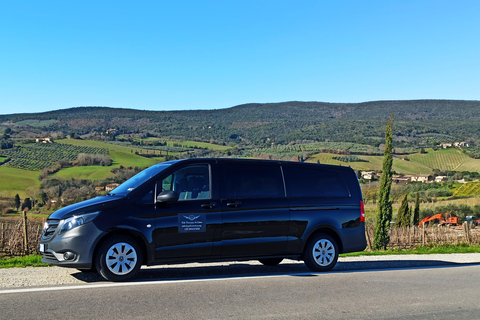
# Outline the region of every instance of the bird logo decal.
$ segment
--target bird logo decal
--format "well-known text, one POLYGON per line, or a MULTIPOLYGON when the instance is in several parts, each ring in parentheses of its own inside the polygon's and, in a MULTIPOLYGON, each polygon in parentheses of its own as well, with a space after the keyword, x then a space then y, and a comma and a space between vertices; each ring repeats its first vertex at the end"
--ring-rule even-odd
POLYGON ((184 219, 185 218, 188 220, 193 221, 199 218, 200 216, 199 214, 198 216, 192 215, 188 215, 190 216, 184 215, 184 219))

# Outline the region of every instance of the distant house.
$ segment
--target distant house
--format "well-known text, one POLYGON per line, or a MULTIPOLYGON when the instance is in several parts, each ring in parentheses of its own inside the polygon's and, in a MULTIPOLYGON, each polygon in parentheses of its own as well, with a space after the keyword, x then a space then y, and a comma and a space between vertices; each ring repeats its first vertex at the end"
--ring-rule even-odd
POLYGON ((440 182, 447 178, 447 176, 436 176, 435 178, 435 182, 440 182))
POLYGON ((95 187, 95 192, 100 192, 105 190, 105 187, 104 187, 99 186, 95 187))
POLYGON ((374 180, 376 175, 377 175, 377 173, 372 171, 365 171, 361 172, 361 175, 363 179, 368 180, 374 180))
POLYGON ((460 148, 465 147, 469 147, 469 143, 468 143, 464 141, 460 142, 448 143, 443 143, 439 145, 444 149, 454 147, 460 148))
POLYGON ((410 181, 415 182, 428 183, 426 182, 433 181, 433 177, 428 175, 415 175, 410 177, 410 181))
POLYGON ((54 142, 52 138, 51 137, 48 137, 44 138, 38 138, 36 139, 36 143, 52 143, 54 142))
POLYGON ((119 186, 119 184, 117 183, 112 183, 114 184, 109 184, 105 186, 105 191, 109 192, 110 191, 114 190, 115 188, 119 186))
POLYGON ((393 176, 392 181, 398 184, 405 184, 409 182, 410 181, 410 177, 394 177, 393 176))

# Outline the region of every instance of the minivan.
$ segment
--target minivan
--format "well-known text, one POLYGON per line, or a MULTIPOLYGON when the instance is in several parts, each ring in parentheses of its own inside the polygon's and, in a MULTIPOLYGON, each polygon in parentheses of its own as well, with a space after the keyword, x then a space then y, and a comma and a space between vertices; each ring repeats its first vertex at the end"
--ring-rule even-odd
POLYGON ((125 281, 135 276, 142 265, 150 265, 195 262, 258 260, 264 265, 275 266, 285 258, 302 260, 311 271, 328 271, 335 266, 339 254, 364 250, 366 246, 365 229, 365 216, 361 191, 355 171, 348 167, 284 161, 219 158, 221 159, 189 159, 169 161, 154 165, 137 174, 107 194, 59 209, 48 217, 43 230, 39 247, 44 262, 63 267, 72 267, 84 271, 95 270, 104 278, 111 281, 125 281))

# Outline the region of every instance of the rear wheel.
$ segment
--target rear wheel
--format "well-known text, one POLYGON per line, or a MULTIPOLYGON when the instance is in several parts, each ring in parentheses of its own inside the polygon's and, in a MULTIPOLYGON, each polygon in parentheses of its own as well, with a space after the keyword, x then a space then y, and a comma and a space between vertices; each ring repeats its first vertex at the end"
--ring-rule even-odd
POLYGON ((266 266, 275 266, 279 264, 283 261, 283 258, 268 258, 264 259, 260 259, 259 262, 266 266))
POLYGON ((107 280, 114 281, 125 281, 131 279, 136 275, 141 266, 142 260, 142 252, 140 247, 136 241, 127 236, 120 235, 118 236, 114 236, 108 239, 100 245, 96 259, 96 268, 100 275, 107 280))
POLYGON ((330 235, 321 233, 320 234, 314 235, 308 242, 305 248, 304 255, 304 261, 306 265, 310 270, 314 271, 318 271, 322 272, 331 270, 335 266, 338 259, 338 246, 336 242, 330 235))

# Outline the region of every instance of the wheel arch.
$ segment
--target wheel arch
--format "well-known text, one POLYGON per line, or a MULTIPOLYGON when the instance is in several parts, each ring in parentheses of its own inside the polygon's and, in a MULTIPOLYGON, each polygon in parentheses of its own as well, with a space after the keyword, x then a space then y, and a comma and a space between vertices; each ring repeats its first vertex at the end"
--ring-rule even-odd
POLYGON ((138 231, 130 229, 124 228, 119 228, 110 231, 103 236, 97 243, 94 250, 92 260, 93 258, 93 265, 99 249, 102 244, 108 239, 114 236, 118 236, 120 235, 127 236, 131 238, 137 242, 140 247, 142 251, 142 255, 143 259, 141 264, 144 265, 148 264, 150 259, 149 259, 146 240, 142 234, 138 231))
POLYGON ((310 240, 313 237, 319 234, 326 234, 332 237, 336 242, 338 248, 339 254, 343 253, 344 248, 343 247, 343 243, 341 238, 338 232, 332 228, 327 226, 319 226, 321 227, 317 228, 311 232, 310 233, 305 239, 302 251, 303 253, 307 244, 310 240))

